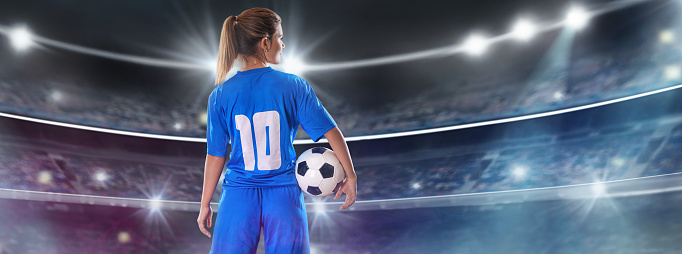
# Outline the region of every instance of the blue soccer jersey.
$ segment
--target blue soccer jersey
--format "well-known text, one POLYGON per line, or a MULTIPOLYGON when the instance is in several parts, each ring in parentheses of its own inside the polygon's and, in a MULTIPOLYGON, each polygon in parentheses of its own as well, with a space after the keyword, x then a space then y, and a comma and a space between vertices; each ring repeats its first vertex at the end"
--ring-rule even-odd
POLYGON ((323 137, 325 133, 335 127, 336 123, 323 106, 308 83, 298 76, 278 71, 268 67, 264 67, 245 71, 239 71, 232 77, 215 88, 209 96, 207 114, 207 154, 225 158, 228 144, 232 147, 223 184, 225 188, 298 185, 294 174, 296 157, 293 142, 300 124, 306 133, 316 142, 323 137))

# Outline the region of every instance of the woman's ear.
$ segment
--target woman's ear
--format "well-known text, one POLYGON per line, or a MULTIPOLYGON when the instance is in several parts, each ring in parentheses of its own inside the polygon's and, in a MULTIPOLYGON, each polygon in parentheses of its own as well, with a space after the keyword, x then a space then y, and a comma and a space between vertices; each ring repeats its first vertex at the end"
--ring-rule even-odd
POLYGON ((263 42, 264 50, 269 50, 270 47, 268 46, 268 42, 267 38, 263 38, 263 42))

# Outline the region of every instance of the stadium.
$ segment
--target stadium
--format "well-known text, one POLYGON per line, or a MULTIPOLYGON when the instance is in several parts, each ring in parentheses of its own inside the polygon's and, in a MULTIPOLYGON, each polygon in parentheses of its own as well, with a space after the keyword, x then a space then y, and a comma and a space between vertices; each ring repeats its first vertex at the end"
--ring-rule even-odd
MULTIPOLYGON (((589 1, 510 1, 396 1, 266 1, 218 2, 212 1, 114 2, 26 1, 0 4, 0 220, 0 254, 31 253, 208 253, 212 242, 196 228, 204 178, 208 97, 213 89, 220 26, 226 17, 256 6, 270 8, 282 16, 286 45, 283 63, 271 67, 307 79, 344 134, 358 175, 357 201, 345 211, 338 211, 344 200, 305 195, 312 253, 682 253, 682 225, 676 215, 682 212, 682 37, 681 0, 589 1)), ((298 155, 313 147, 330 147, 326 139, 314 143, 300 126, 293 145, 298 155)), ((217 212, 222 187, 219 183, 210 205, 217 212)), ((268 253, 261 238, 257 253, 268 253)))

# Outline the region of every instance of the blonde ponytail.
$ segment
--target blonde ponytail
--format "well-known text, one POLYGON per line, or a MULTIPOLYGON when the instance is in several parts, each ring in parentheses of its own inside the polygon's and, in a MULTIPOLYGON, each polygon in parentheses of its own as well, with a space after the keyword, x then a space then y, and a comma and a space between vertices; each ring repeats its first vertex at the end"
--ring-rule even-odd
POLYGON ((233 66, 238 54, 238 48, 236 36, 235 31, 235 26, 237 18, 236 16, 230 16, 224 22, 221 34, 219 46, 219 51, 217 63, 216 75, 215 84, 216 86, 223 82, 227 74, 233 66))

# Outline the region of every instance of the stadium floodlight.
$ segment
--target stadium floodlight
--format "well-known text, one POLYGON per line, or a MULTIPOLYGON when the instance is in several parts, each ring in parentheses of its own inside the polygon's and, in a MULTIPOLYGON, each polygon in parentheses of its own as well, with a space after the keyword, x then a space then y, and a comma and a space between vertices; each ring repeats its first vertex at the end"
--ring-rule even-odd
POLYGON ((664 44, 668 44, 672 43, 675 39, 674 32, 669 29, 665 29, 667 30, 662 30, 659 34, 659 41, 664 44))
POLYGON ((623 158, 619 157, 614 157, 610 162, 613 166, 617 167, 621 167, 625 165, 625 160, 623 158))
POLYGON ((566 16, 565 23, 568 26, 573 29, 578 30, 584 28, 587 24, 590 18, 590 14, 582 8, 580 7, 572 7, 568 12, 566 16))
POLYGON ((108 179, 108 175, 104 172, 98 171, 95 175, 96 180, 102 182, 107 180, 108 179))
POLYGON ((305 65, 303 61, 299 58, 293 57, 289 58, 286 58, 282 63, 284 71, 285 72, 293 74, 298 75, 302 74, 305 70, 305 65))
POLYGON ((514 176, 517 180, 521 180, 525 179, 526 174, 528 170, 529 169, 525 166, 515 166, 512 172, 514 176))
POLYGON ((125 231, 120 231, 118 235, 118 239, 119 243, 126 243, 130 241, 130 235, 129 233, 125 231))
POLYGON ((161 202, 159 197, 154 197, 156 198, 150 199, 150 208, 153 210, 159 210, 161 206, 161 202))
POLYGON ((20 26, 13 29, 9 32, 9 36, 12 44, 14 48, 18 51, 23 51, 33 45, 33 36, 31 32, 24 26, 20 26))
POLYGON ((534 37, 537 32, 537 27, 528 20, 524 19, 521 19, 516 22, 512 30, 512 34, 515 39, 522 41, 527 41, 533 37, 534 37))
POLYGON ((51 183, 52 179, 52 176, 50 172, 46 171, 40 171, 38 175, 38 182, 42 183, 43 184, 47 184, 51 183))
POLYGON ((183 129, 184 127, 184 125, 180 122, 176 122, 173 126, 174 130, 178 131, 183 129))
POLYGON ((605 193, 606 189, 606 187, 603 183, 599 182, 592 184, 591 189, 592 191, 595 196, 600 196, 605 193))
POLYGON ((564 96, 564 94, 560 91, 558 91, 553 94, 554 99, 559 100, 563 98, 564 96))
POLYGON ((50 95, 51 100, 55 102, 60 102, 63 98, 64 97, 61 91, 55 89, 55 90, 52 91, 50 95))
POLYGON ((205 65, 206 70, 213 71, 211 72, 215 73, 217 69, 217 59, 212 59, 214 60, 208 60, 204 62, 204 67, 205 65))
POLYGON ((421 188, 421 187, 420 183, 414 183, 413 185, 412 183, 412 188, 417 190, 421 188))
POLYGON ((323 202, 321 201, 317 201, 315 204, 315 210, 316 214, 325 214, 325 206, 323 202))
POLYGON ((664 70, 664 75, 666 80, 671 80, 671 81, 680 79, 682 76, 682 67, 678 65, 669 65, 671 66, 666 66, 664 70))
POLYGON ((206 111, 202 111, 198 116, 197 119, 198 123, 203 126, 207 125, 207 113, 206 111))
POLYGON ((478 56, 484 53, 486 50, 488 46, 489 42, 483 37, 479 35, 474 34, 474 35, 469 36, 462 46, 462 49, 466 52, 471 55, 478 56))

